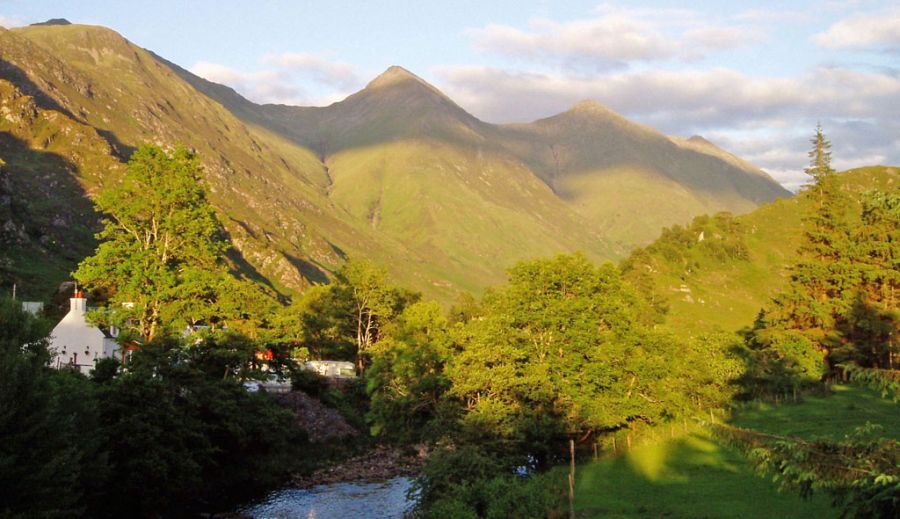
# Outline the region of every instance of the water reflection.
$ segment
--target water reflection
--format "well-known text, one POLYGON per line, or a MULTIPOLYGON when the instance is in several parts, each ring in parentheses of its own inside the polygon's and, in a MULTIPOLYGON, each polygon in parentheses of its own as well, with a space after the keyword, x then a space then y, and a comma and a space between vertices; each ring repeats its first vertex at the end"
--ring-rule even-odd
POLYGON ((395 478, 384 482, 368 483, 338 483, 318 486, 307 489, 285 489, 273 493, 261 503, 243 508, 239 512, 258 519, 341 519, 349 518, 372 519, 401 519, 414 503, 406 497, 412 481, 408 478, 395 478))

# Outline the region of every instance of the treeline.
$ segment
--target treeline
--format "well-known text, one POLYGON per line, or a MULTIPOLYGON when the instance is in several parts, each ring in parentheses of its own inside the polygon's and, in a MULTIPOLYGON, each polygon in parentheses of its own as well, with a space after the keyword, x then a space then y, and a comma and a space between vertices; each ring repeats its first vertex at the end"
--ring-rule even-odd
POLYGON ((326 348, 331 355, 354 355, 366 385, 365 420, 373 437, 402 446, 425 443, 433 448, 417 485, 421 517, 542 517, 559 499, 541 473, 566 458, 570 439, 587 449, 602 436, 621 430, 657 426, 726 405, 738 390, 734 383, 744 368, 731 335, 713 333, 689 339, 657 327, 663 315, 611 264, 596 266, 580 254, 522 262, 510 269, 507 283, 489 290, 480 301, 465 295, 447 314, 437 305, 389 284, 386 271, 366 262, 352 261, 339 271, 333 284, 312 290, 292 306, 298 343, 306 347, 326 348))
POLYGON ((814 180, 804 194, 812 199, 812 210, 806 217, 806 227, 797 262, 790 268, 788 285, 760 314, 746 336, 751 361, 745 384, 755 394, 818 383, 825 378, 843 377, 842 364, 851 363, 864 367, 895 369, 900 349, 897 338, 900 331, 900 191, 871 191, 862 195, 858 204, 844 192, 830 163, 830 144, 818 127, 810 154, 811 163, 806 171, 814 180))
MULTIPOLYGON (((883 396, 896 398, 897 384, 896 358, 900 353, 897 338, 900 327, 900 267, 900 191, 869 191, 860 198, 858 207, 842 189, 831 164, 830 144, 818 126, 810 153, 810 165, 805 171, 814 179, 804 194, 812 200, 812 210, 806 217, 806 227, 797 262, 790 267, 787 287, 762 310, 753 326, 744 333, 748 368, 742 379, 745 396, 758 396, 817 386, 830 380, 847 379, 881 390, 883 396)), ((820 490, 831 494, 842 510, 842 517, 896 517, 900 511, 900 443, 880 436, 878 425, 869 424, 840 442, 779 438, 718 426, 713 429, 718 435, 747 449, 756 465, 764 472, 775 475, 782 487, 798 490, 804 496, 820 490)))
POLYGON ((125 372, 114 358, 99 362, 89 379, 73 370, 50 370, 46 338, 49 325, 22 311, 18 302, 5 298, 0 299, 0 443, 0 517, 66 517, 193 516, 202 512, 225 511, 280 482, 295 467, 307 444, 305 434, 294 426, 294 416, 263 394, 247 393, 236 378, 222 378, 221 374, 251 362, 247 356, 205 355, 206 350, 228 351, 228 343, 184 344, 172 339, 156 341, 135 352, 125 372))
MULTIPOLYGON (((579 254, 522 262, 509 270, 507 283, 489 290, 480 300, 466 295, 449 311, 389 282, 386 270, 366 261, 349 260, 327 285, 313 287, 289 304, 229 267, 227 242, 202 189, 196 157, 182 148, 171 154, 151 146, 136 151, 122 179, 98 198, 98 206, 107 216, 98 253, 81 264, 75 277, 107 306, 93 317, 100 325, 121 327, 121 340, 138 348, 124 370, 110 361, 98 365, 91 378, 48 370, 44 329, 9 302, 2 304, 15 326, 4 326, 1 429, 13 439, 0 447, 0 479, 18 491, 0 513, 29 516, 29 510, 90 515, 179 515, 221 509, 280 480, 305 458, 306 439, 293 427, 291 415, 263 394, 246 393, 239 382, 258 375, 259 357, 310 394, 331 395, 322 381, 296 367, 296 359, 320 358, 354 360, 361 378, 344 397, 330 397, 378 440, 404 446, 426 443, 432 452, 417 483, 420 517, 543 517, 560 499, 542 471, 567 457, 569 440, 583 447, 617 431, 657 426, 728 404, 736 395, 756 396, 816 382, 832 367, 851 360, 867 366, 890 367, 896 351, 898 195, 871 194, 855 222, 826 171, 813 188, 821 200, 788 289, 767 308, 743 342, 735 334, 712 332, 692 337, 662 326, 666 309, 650 276, 639 275, 640 257, 620 266, 594 264, 579 254), (185 340, 184 327, 209 329, 185 340)), ((696 269, 706 255, 725 261, 746 259, 747 250, 730 215, 699 219, 689 229, 673 228, 651 251, 696 269)))

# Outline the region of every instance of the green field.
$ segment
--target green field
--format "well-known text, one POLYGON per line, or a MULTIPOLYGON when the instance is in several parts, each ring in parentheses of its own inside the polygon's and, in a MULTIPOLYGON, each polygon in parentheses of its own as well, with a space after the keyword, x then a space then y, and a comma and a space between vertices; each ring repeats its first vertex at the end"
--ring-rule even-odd
MULTIPOLYGON (((672 439, 635 448, 627 454, 579 466, 576 475, 576 509, 578 517, 629 518, 830 518, 839 516, 839 511, 831 507, 829 496, 817 495, 807 502, 795 494, 779 493, 769 478, 759 476, 737 450, 722 445, 700 430, 672 439)), ((763 405, 741 411, 731 423, 738 426, 778 434, 839 439, 867 421, 884 425, 884 435, 896 438, 900 435, 900 416, 896 405, 867 390, 846 386, 836 386, 833 395, 806 399, 800 403, 777 406, 763 405)))

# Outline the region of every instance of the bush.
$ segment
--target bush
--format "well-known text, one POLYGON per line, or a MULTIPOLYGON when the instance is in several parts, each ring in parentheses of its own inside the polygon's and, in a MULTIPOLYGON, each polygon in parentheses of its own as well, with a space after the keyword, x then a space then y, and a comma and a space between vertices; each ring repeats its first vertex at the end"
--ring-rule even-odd
POLYGON ((293 390, 302 391, 313 397, 320 398, 327 392, 330 386, 328 380, 314 371, 303 368, 298 368, 293 371, 291 381, 293 390))

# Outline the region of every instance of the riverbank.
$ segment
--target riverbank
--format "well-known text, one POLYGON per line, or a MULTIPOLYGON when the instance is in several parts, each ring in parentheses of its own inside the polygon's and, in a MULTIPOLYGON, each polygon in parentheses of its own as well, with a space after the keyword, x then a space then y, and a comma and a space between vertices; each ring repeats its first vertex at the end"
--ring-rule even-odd
POLYGON ((425 451, 423 449, 413 454, 406 453, 395 447, 380 445, 362 454, 345 460, 334 465, 321 468, 308 475, 297 475, 292 478, 287 486, 295 488, 308 488, 318 485, 346 482, 371 481, 383 481, 399 477, 414 477, 419 473, 426 459, 425 451))

